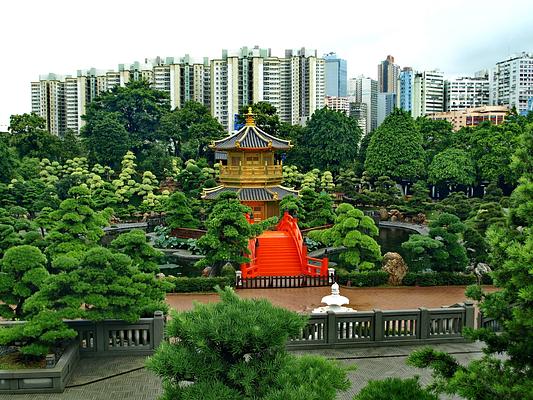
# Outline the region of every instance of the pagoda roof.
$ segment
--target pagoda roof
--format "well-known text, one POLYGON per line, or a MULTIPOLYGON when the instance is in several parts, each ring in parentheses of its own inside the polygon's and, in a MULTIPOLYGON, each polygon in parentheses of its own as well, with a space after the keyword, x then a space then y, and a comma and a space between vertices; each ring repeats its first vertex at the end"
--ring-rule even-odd
POLYGON ((204 190, 203 199, 216 199, 221 193, 228 192, 236 192, 240 201, 275 201, 280 200, 287 196, 298 196, 298 191, 278 185, 279 186, 259 187, 236 187, 218 186, 214 188, 204 190))
POLYGON ((252 112, 250 107, 249 111, 246 115, 246 124, 237 132, 225 138, 214 141, 211 147, 217 151, 226 151, 232 149, 237 149, 242 150, 246 149, 253 150, 261 149, 276 150, 289 150, 292 146, 289 140, 280 139, 265 132, 256 126, 252 112))

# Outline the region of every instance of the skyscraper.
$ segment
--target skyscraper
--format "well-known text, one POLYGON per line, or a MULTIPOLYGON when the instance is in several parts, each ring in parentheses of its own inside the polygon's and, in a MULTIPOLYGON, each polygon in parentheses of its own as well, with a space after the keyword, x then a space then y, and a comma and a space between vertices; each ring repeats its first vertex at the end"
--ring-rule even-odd
POLYGON ((367 108, 366 127, 365 134, 370 132, 377 128, 378 91, 378 82, 370 78, 362 76, 350 79, 349 84, 349 96, 351 102, 360 103, 365 103, 367 108))
POLYGON ((518 112, 522 114, 527 113, 529 98, 533 96, 533 54, 524 52, 497 63, 496 64, 490 75, 490 105, 503 105, 511 108, 515 107, 518 112))
POLYGON ((325 65, 325 74, 326 96, 343 97, 347 97, 347 64, 346 60, 338 58, 334 52, 324 55, 325 65))
POLYGON ((394 63, 394 56, 388 55, 386 59, 381 62, 378 66, 378 88, 380 93, 397 93, 397 83, 400 71, 400 67, 394 63))
POLYGON ((399 84, 399 95, 396 102, 398 107, 410 112, 414 118, 437 112, 442 112, 444 109, 444 82, 443 73, 439 71, 430 71, 416 72, 409 68, 404 68, 401 72, 398 80, 399 84))
POLYGON ((412 111, 413 99, 414 76, 414 72, 411 67, 406 67, 402 69, 399 75, 397 87, 398 87, 398 94, 396 99, 397 103, 397 107, 410 112, 412 111))
POLYGON ((378 93, 377 119, 377 126, 379 127, 386 117, 391 114, 394 109, 396 105, 396 93, 378 93))

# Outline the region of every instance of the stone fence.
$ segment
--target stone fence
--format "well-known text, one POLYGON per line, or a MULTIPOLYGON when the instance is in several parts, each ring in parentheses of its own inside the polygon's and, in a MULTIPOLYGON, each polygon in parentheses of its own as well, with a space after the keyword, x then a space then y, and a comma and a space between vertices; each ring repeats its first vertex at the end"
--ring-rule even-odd
POLYGON ((388 311, 377 310, 348 313, 338 313, 312 314, 307 325, 301 332, 299 336, 291 339, 288 344, 288 349, 304 349, 387 346, 403 344, 429 344, 449 342, 461 342, 467 340, 461 335, 464 327, 474 328, 474 308, 473 303, 467 302, 456 307, 429 308, 422 308, 410 310, 388 311))
MULTIPOLYGON (((55 362, 54 355, 47 356, 47 367, 42 369, 0 370, 0 393, 58 393, 63 391, 70 378, 79 358, 126 355, 151 355, 164 339, 164 333, 165 317, 161 311, 156 311, 153 318, 142 318, 133 324, 118 320, 106 320, 99 322, 83 320, 70 320, 64 321, 79 333, 77 337, 65 350, 60 359, 55 362)), ((1 321, 0 328, 26 323, 23 321, 1 321)))

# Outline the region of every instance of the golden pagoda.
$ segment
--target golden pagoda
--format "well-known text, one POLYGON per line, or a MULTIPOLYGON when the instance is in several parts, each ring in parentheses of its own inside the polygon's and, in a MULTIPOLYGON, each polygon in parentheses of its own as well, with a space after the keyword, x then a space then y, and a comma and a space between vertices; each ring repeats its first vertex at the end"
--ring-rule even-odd
POLYGON ((241 202, 253 209, 254 221, 260 221, 266 218, 279 215, 279 201, 288 196, 298 196, 298 191, 281 186, 283 177, 281 160, 276 160, 274 152, 278 150, 289 150, 292 146, 289 141, 277 138, 265 132, 256 126, 251 107, 249 107, 245 124, 239 131, 225 138, 213 142, 210 147, 219 154, 223 154, 223 159, 220 166, 219 186, 204 190, 202 198, 207 199, 216 199, 220 193, 228 191, 236 192, 241 202))

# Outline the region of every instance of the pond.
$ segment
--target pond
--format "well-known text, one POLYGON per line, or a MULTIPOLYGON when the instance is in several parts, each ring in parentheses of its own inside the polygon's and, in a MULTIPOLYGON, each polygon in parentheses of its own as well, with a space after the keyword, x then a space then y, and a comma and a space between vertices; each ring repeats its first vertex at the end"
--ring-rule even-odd
POLYGON ((383 226, 379 228, 379 236, 377 239, 378 244, 381 246, 382 254, 389 252, 395 252, 399 253, 403 258, 405 256, 402 247, 401 249, 401 244, 409 240, 409 236, 412 234, 416 234, 417 232, 405 228, 387 227, 383 226))

